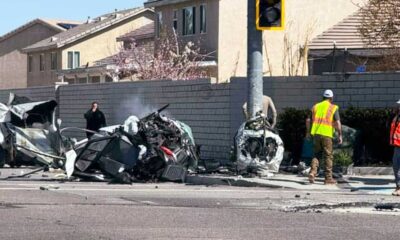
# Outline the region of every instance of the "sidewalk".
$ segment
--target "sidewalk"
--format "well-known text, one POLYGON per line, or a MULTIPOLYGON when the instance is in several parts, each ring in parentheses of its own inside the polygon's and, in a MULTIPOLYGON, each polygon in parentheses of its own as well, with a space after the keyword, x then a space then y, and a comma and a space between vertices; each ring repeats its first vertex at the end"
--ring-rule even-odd
MULTIPOLYGON (((211 186, 215 185, 222 186, 251 187, 257 187, 279 189, 311 190, 332 191, 336 191, 359 192, 365 194, 371 194, 390 195, 395 187, 393 175, 386 175, 344 176, 338 180, 338 185, 324 185, 324 178, 318 177, 314 184, 310 184, 307 177, 294 174, 284 174, 280 173, 268 178, 258 178, 260 177, 248 178, 227 174, 207 174, 187 175, 185 183, 189 185, 200 185, 211 186)), ((0 180, 6 180, 23 181, 27 180, 32 181, 65 181, 65 175, 60 170, 52 170, 48 172, 39 171, 22 178, 16 176, 29 173, 35 169, 29 168, 4 168, 0 170, 0 180), (7 179, 7 177, 12 177, 12 179, 7 179)))
POLYGON ((315 184, 310 184, 307 177, 295 175, 296 174, 277 174, 269 178, 245 178, 241 176, 235 176, 220 174, 203 174, 201 175, 195 175, 187 176, 186 181, 187 184, 200 185, 223 185, 243 187, 256 187, 279 188, 306 190, 345 190, 354 192, 357 191, 364 192, 368 194, 379 194, 390 195, 395 187, 393 176, 389 175, 382 175, 378 176, 374 175, 360 176, 345 176, 341 179, 338 179, 338 185, 324 185, 324 178, 317 178, 315 184))

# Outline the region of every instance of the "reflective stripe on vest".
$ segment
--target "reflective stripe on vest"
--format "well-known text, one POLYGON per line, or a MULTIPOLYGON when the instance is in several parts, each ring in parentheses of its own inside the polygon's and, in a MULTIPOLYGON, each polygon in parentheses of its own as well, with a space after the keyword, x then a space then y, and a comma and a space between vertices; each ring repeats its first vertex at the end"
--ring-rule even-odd
POLYGON ((328 137, 333 138, 334 129, 333 124, 333 118, 335 113, 338 109, 338 106, 332 104, 327 100, 326 100, 314 105, 314 106, 312 110, 313 118, 311 133, 311 135, 320 135, 328 137))
POLYGON ((391 125, 390 138, 390 144, 393 146, 400 147, 400 120, 398 116, 396 116, 393 120, 391 125))

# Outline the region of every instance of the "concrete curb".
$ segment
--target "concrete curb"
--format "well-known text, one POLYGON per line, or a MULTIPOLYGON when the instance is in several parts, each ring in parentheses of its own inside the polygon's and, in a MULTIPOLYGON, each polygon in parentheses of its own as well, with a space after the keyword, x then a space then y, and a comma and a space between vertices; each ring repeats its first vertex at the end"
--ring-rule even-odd
POLYGON ((270 178, 244 178, 240 176, 234 176, 213 174, 205 175, 191 175, 186 177, 185 183, 191 185, 197 185, 210 186, 215 185, 224 186, 247 187, 256 187, 276 189, 285 189, 308 190, 318 190, 339 191, 343 190, 347 191, 352 190, 368 190, 370 191, 375 190, 390 189, 394 187, 392 180, 392 176, 358 176, 346 176, 341 179, 338 179, 339 184, 335 185, 324 185, 324 178, 322 177, 317 178, 315 184, 309 184, 306 177, 286 175, 276 175, 270 178))
POLYGON ((277 176, 274 178, 269 179, 255 178, 243 178, 239 176, 233 176, 211 175, 194 175, 186 177, 186 184, 211 186, 214 185, 230 186, 241 187, 255 187, 277 189, 286 189, 309 190, 341 190, 341 188, 336 185, 325 186, 322 181, 318 181, 314 184, 308 184, 308 181, 304 181, 300 179, 282 179, 282 176, 277 176))
POLYGON ((204 185, 208 186, 213 185, 233 186, 240 187, 256 187, 279 188, 289 188, 278 184, 268 183, 264 180, 258 179, 246 179, 235 177, 208 176, 206 175, 195 175, 191 176, 187 176, 186 179, 185 183, 187 184, 196 185, 204 185))
POLYGON ((368 175, 393 175, 393 171, 392 167, 353 167, 352 172, 355 175, 361 175, 359 176, 368 175))

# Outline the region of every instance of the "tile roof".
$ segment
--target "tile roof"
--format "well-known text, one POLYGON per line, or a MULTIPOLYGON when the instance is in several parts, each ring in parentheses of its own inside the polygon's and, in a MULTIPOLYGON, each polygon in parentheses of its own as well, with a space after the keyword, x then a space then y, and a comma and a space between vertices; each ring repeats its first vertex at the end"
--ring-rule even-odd
POLYGON ((39 19, 39 18, 31 21, 7 33, 2 36, 0 36, 0 41, 2 41, 26 29, 36 24, 41 24, 51 28, 59 32, 69 30, 65 27, 66 25, 73 26, 71 25, 76 26, 80 24, 81 24, 81 22, 68 20, 64 20, 46 19, 39 19))
POLYGON ((97 67, 111 65, 115 65, 115 62, 117 58, 118 60, 118 55, 120 54, 114 54, 116 55, 109 56, 102 59, 98 60, 94 62, 93 66, 97 67))
POLYGON ((67 20, 51 19, 41 19, 42 21, 46 23, 62 30, 63 31, 69 30, 69 29, 77 26, 81 24, 82 24, 82 22, 76 21, 67 20))
POLYGON ((59 48, 79 40, 92 34, 96 33, 121 22, 125 20, 135 16, 143 12, 152 10, 141 7, 137 8, 124 10, 102 15, 94 19, 88 20, 87 23, 82 24, 69 30, 55 35, 49 38, 45 39, 23 49, 24 52, 30 52, 50 49, 59 48))
MULTIPOLYGON (((338 49, 371 49, 363 40, 361 35, 359 31, 359 27, 361 26, 363 19, 363 10, 359 10, 351 15, 347 17, 340 22, 321 34, 316 37, 310 42, 309 47, 310 50, 316 50, 333 49, 334 42, 338 49)), ((377 49, 380 48, 391 48, 387 45, 383 43, 373 47, 377 49)))
POLYGON ((155 27, 154 22, 143 26, 133 31, 121 36, 117 38, 118 41, 122 41, 132 39, 132 38, 136 40, 151 38, 153 38, 155 35, 155 27))
POLYGON ((358 29, 361 24, 362 18, 361 11, 357 11, 357 12, 349 16, 331 28, 314 38, 311 42, 309 46, 309 50, 329 49, 333 48, 334 43, 336 44, 336 48, 343 49, 360 49, 366 47, 362 39, 358 29))

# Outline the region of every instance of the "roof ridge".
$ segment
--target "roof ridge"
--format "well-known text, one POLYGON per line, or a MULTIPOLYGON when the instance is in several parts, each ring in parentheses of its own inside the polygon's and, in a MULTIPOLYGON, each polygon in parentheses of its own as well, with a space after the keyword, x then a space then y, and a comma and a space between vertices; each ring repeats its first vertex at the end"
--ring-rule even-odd
POLYGON ((92 22, 88 22, 80 25, 67 31, 61 32, 53 36, 57 38, 57 41, 51 41, 51 38, 47 38, 23 49, 26 52, 57 47, 57 48, 73 42, 89 35, 97 32, 107 28, 127 19, 146 11, 152 11, 151 9, 142 7, 137 7, 135 8, 127 9, 110 13, 105 15, 101 15, 98 17, 106 16, 106 19, 92 22), (120 17, 116 14, 123 12, 123 13, 120 17))
MULTIPOLYGON (((1 36, 0 37, 0 42, 5 40, 14 35, 32 26, 37 23, 46 25, 54 29, 59 30, 60 30, 60 32, 67 30, 53 23, 49 22, 49 19, 43 18, 36 18, 32 20, 27 22, 24 24, 8 32, 1 36)), ((72 21, 68 20, 65 20, 69 22, 62 22, 65 23, 72 23, 72 21)), ((73 22, 74 23, 79 24, 82 22, 74 21, 73 22)), ((56 19, 52 19, 55 21, 56 23, 56 19)))

